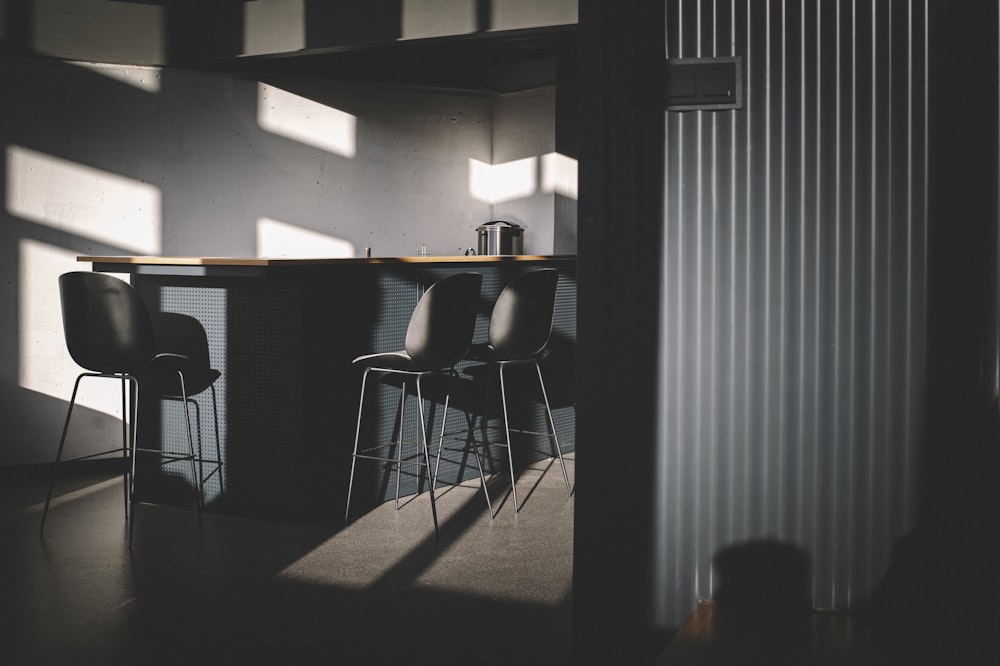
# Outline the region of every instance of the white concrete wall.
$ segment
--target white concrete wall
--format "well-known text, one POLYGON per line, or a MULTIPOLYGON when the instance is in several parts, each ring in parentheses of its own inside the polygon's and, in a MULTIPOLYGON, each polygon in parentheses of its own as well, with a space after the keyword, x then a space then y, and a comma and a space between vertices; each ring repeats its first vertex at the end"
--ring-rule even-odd
MULTIPOLYGON (((539 158, 551 150, 553 129, 551 92, 541 91, 512 98, 300 80, 258 82, 213 75, 134 67, 0 62, 0 84, 5 92, 0 134, 3 205, 0 215, 0 305, 7 314, 0 332, 0 415, 7 431, 0 447, 0 466, 51 460, 75 371, 63 344, 56 280, 60 272, 91 268, 74 260, 78 254, 357 256, 370 246, 376 256, 416 254, 423 244, 431 254, 453 254, 476 243, 475 227, 491 218, 491 203, 481 192, 496 189, 475 165, 491 165, 495 158, 539 158)), ((97 433, 112 442, 118 435, 116 386, 108 386, 84 397, 77 432, 89 433, 82 447, 96 447, 97 433)), ((521 202, 508 200, 497 210, 519 215, 531 229, 525 251, 551 253, 551 197, 534 189, 521 202)))
POLYGON ((492 203, 492 218, 517 223, 524 228, 525 251, 542 247, 549 253, 554 244, 554 210, 556 193, 554 183, 557 178, 558 165, 566 162, 556 157, 554 128, 555 118, 555 88, 547 87, 531 91, 495 96, 493 107, 493 169, 497 186, 492 203))

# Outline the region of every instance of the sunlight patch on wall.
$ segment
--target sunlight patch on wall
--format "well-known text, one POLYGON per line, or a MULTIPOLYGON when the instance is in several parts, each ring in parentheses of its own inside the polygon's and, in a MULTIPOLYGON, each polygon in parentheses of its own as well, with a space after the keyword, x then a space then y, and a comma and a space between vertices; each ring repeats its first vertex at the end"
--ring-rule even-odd
POLYGON ((263 54, 287 52, 300 50, 306 48, 305 21, 305 0, 255 0, 257 1, 244 3, 244 54, 263 54))
POLYGON ((258 124, 263 130, 348 158, 354 158, 356 151, 356 116, 266 84, 260 83, 258 87, 258 124))
POLYGON ((402 7, 401 39, 413 39, 463 34, 476 31, 476 0, 403 0, 402 7))
POLYGON ((260 218, 257 222, 257 256, 272 258, 292 257, 297 258, 347 258, 355 256, 355 246, 351 242, 317 232, 267 218, 260 218))
POLYGON ((100 75, 151 93, 160 92, 162 72, 160 68, 84 62, 69 63, 89 70, 100 75))
POLYGON ((129 251, 157 255, 161 248, 161 196, 158 187, 17 146, 9 146, 7 152, 7 209, 9 213, 30 221, 129 251))
POLYGON ((574 200, 578 200, 578 165, 576 159, 557 153, 549 153, 541 157, 541 188, 544 193, 555 193, 574 200))
POLYGON ((469 159, 469 191, 471 196, 481 201, 492 203, 500 203, 529 197, 536 193, 538 186, 538 158, 532 157, 495 165, 491 165, 474 159, 469 159))
MULTIPOLYGON (((72 271, 85 270, 76 259, 76 253, 71 250, 23 238, 19 243, 18 290, 19 385, 23 388, 66 401, 70 399, 75 378, 82 370, 71 359, 65 345, 58 282, 59 275, 72 271)), ((77 404, 121 418, 121 384, 114 381, 86 381, 81 385, 77 404)))

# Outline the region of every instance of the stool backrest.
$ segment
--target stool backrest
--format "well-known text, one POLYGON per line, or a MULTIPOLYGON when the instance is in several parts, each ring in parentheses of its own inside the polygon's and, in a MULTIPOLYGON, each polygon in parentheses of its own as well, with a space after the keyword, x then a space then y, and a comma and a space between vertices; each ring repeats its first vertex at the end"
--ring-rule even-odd
POLYGON ((147 308, 130 284, 107 274, 88 272, 70 272, 60 276, 59 282, 65 340, 70 355, 77 364, 93 372, 113 373, 134 372, 147 364, 154 354, 153 329, 147 308))
POLYGON ((478 273, 459 273, 442 278, 427 289, 418 302, 410 318, 405 339, 405 351, 415 362, 429 369, 441 369, 451 367, 463 357, 470 346, 474 331, 482 279, 482 275, 478 273))
POLYGON ((556 288, 558 280, 558 269, 549 268, 528 272, 513 279, 502 291, 496 301, 491 316, 488 335, 489 344, 503 357, 511 360, 531 358, 541 352, 547 345, 551 334, 556 288))
POLYGON ((198 319, 186 314, 171 312, 151 313, 156 351, 182 355, 186 358, 184 369, 209 369, 211 365, 208 336, 204 327, 198 319))

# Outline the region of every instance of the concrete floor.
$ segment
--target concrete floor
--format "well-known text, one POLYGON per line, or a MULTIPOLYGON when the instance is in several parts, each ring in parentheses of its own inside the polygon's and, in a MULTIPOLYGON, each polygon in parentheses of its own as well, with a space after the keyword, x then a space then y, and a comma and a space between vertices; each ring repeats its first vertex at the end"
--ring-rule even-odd
POLYGON ((543 461, 522 472, 518 484, 521 512, 514 514, 508 484, 498 478, 490 479, 491 497, 502 503, 492 522, 477 483, 442 490, 437 499, 442 536, 434 540, 427 494, 409 500, 396 512, 391 501, 356 519, 344 529, 267 522, 207 513, 199 530, 194 511, 147 504, 138 505, 133 548, 128 550, 121 477, 86 471, 59 484, 42 538, 39 524, 47 480, 37 473, 0 471, 0 653, 7 664, 193 664, 216 663, 265 664, 509 664, 569 664, 573 506, 556 463, 543 461))

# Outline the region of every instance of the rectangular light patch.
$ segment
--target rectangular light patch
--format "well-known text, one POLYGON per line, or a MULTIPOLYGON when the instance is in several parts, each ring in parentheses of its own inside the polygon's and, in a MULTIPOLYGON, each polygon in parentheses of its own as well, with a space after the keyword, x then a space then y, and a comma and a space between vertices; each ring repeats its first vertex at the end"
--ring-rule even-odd
POLYGON ((161 251, 161 195, 159 189, 153 185, 21 147, 13 145, 7 148, 7 210, 11 214, 36 223, 132 252, 155 255, 161 251))
POLYGON ((261 83, 258 87, 258 124, 264 130, 295 141, 348 158, 354 158, 356 151, 356 117, 350 114, 309 99, 269 85, 261 83))

